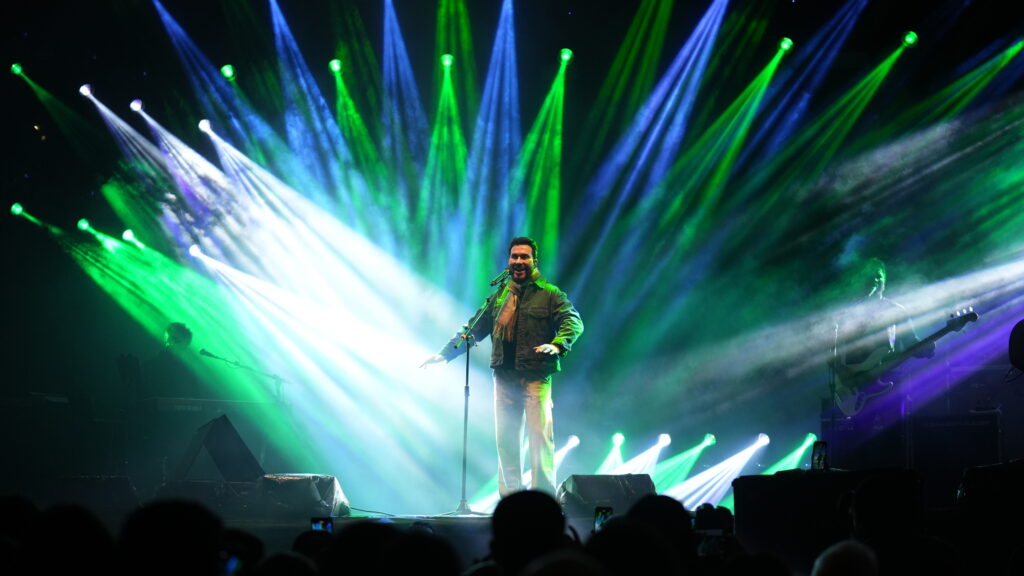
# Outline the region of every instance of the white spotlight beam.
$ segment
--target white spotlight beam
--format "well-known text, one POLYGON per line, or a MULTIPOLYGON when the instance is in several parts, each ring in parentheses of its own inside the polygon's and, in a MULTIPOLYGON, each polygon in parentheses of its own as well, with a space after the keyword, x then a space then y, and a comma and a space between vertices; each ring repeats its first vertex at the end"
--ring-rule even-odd
POLYGON ((732 480, 736 478, 756 452, 763 446, 760 438, 754 444, 733 456, 699 474, 688 479, 683 482, 664 491, 664 494, 680 500, 688 510, 693 510, 702 503, 709 502, 716 505, 726 494, 731 487, 732 480))

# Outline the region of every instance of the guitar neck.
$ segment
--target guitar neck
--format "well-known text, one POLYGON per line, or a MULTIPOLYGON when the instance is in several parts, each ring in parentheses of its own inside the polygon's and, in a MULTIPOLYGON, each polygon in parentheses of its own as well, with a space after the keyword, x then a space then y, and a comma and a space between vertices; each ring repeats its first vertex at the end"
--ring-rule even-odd
POLYGON ((911 355, 921 348, 935 342, 943 337, 953 331, 950 327, 945 327, 906 348, 900 355, 911 355))
POLYGON ((946 326, 940 329, 923 339, 909 346, 903 351, 884 363, 887 365, 893 362, 899 362, 911 356, 923 347, 932 344, 943 337, 950 333, 959 331, 965 325, 978 319, 977 313, 973 312, 949 321, 946 326))
POLYGON ((979 318, 978 314, 972 311, 950 319, 945 327, 926 337, 912 344, 898 354, 889 354, 873 367, 863 371, 858 371, 851 374, 844 374, 837 368, 834 373, 837 383, 834 390, 836 404, 840 411, 849 416, 858 413, 865 401, 892 389, 892 381, 885 390, 866 393, 862 388, 863 384, 880 376, 908 358, 923 347, 931 344, 950 333, 960 331, 967 323, 975 321, 979 318))

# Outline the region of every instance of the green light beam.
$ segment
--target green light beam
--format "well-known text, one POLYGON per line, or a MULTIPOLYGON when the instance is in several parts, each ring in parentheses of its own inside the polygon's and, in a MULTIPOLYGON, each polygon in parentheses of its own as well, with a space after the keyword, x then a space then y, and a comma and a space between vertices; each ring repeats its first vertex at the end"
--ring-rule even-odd
POLYGON ((560 59, 559 69, 540 110, 524 141, 510 187, 511 191, 523 190, 526 201, 525 220, 522 234, 533 236, 541 246, 545 246, 545 270, 557 270, 558 225, 560 220, 562 139, 563 117, 565 89, 565 74, 569 62, 560 59))
POLYGON ((652 91, 658 72, 658 65, 664 46, 665 38, 675 0, 643 0, 637 9, 626 35, 618 49, 584 123, 578 141, 585 146, 582 153, 573 157, 578 161, 574 169, 592 173, 596 164, 607 147, 608 141, 613 133, 625 131, 635 115, 652 91))
MULTIPOLYGON (((454 54, 460 70, 459 76, 464 116, 471 118, 476 117, 480 99, 477 83, 477 74, 469 14, 465 0, 441 0, 438 7, 436 34, 435 62, 439 62, 443 54, 454 54)), ((436 77, 439 85, 450 81, 446 76, 443 67, 439 67, 436 77)), ((444 92, 443 87, 440 92, 444 92)))

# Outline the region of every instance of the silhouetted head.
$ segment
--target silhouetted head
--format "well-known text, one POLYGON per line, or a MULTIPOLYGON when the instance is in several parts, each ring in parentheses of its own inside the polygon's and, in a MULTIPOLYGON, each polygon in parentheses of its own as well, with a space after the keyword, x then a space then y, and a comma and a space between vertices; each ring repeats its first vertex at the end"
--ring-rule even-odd
POLYGON ((43 574, 100 573, 109 573, 115 569, 115 537, 95 512, 79 504, 58 504, 41 512, 31 523, 24 542, 24 557, 31 572, 43 574))
POLYGON ((584 549, 593 556, 614 576, 631 576, 635 574, 656 574, 660 576, 671 576, 685 573, 685 566, 679 553, 660 532, 651 525, 641 521, 627 514, 613 517, 587 539, 584 549))
POLYGON ((873 550, 865 544, 853 539, 847 539, 834 544, 820 553, 814 561, 811 576, 874 576, 878 574, 878 560, 873 550))
POLYGON ((262 559, 251 569, 245 572, 254 576, 315 576, 319 573, 316 564, 308 557, 292 552, 277 552, 262 559))
POLYGON ((130 514, 122 527, 119 540, 119 554, 122 571, 126 574, 144 573, 165 574, 219 575, 222 570, 221 552, 222 548, 223 524, 219 516, 198 502, 187 500, 168 499, 154 501, 141 507, 130 514))
POLYGON ((172 348, 186 348, 191 344, 193 336, 192 332, 184 323, 178 322, 173 322, 168 324, 165 330, 164 337, 165 346, 172 348))
POLYGON ((494 510, 491 521, 492 529, 491 552, 496 562, 512 572, 517 572, 531 561, 566 544, 565 519, 560 506, 553 496, 545 492, 534 490, 525 490, 510 494, 501 499, 494 510))
POLYGON ((916 476, 908 472, 872 474, 866 477, 857 485, 850 499, 850 520, 853 534, 857 539, 870 544, 874 542, 903 538, 917 533, 919 526, 921 503, 920 485, 916 476))
POLYGON ((403 533, 393 524, 366 519, 347 523, 340 529, 336 529, 330 542, 319 558, 320 574, 357 574, 377 572, 381 565, 388 563, 396 542, 403 533))
POLYGON ((332 538, 332 534, 325 530, 316 530, 310 529, 302 532, 296 536, 291 545, 291 552, 293 552, 314 560, 328 547, 332 538))
POLYGON ((680 551, 683 558, 691 558, 696 556, 698 542, 693 527, 693 517, 680 501, 667 495, 649 494, 638 499, 628 511, 627 516, 650 526, 663 536, 672 547, 680 551))

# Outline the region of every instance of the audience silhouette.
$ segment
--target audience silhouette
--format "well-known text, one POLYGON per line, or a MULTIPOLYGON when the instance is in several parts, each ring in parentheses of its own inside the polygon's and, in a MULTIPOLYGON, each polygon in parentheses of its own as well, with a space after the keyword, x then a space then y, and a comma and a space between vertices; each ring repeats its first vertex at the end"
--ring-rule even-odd
POLYGON ((115 555, 115 537, 96 513, 78 504, 59 504, 44 510, 32 520, 25 535, 21 549, 20 567, 27 573, 48 574, 93 574, 107 572, 114 563, 115 555))
POLYGON ((872 549, 863 543, 852 538, 835 543, 821 552, 815 560, 810 576, 878 576, 879 572, 877 557, 872 549))
POLYGON ((194 576, 218 576, 223 573, 230 559, 222 556, 224 530, 222 519, 202 504, 188 500, 169 499, 154 501, 143 505, 128 515, 122 527, 118 542, 118 562, 117 571, 125 575, 133 575, 142 573, 175 575, 186 574, 194 576))
POLYGON ((528 564, 546 555, 573 545, 574 541, 566 535, 566 520, 561 507, 556 499, 546 492, 531 490, 521 490, 510 494, 501 499, 496 506, 491 519, 492 530, 489 556, 470 568, 466 574, 474 576, 504 575, 509 576, 520 574, 528 564))
POLYGON ((69 574, 74 573, 236 576, 339 576, 365 573, 402 575, 424 573, 446 576, 611 576, 641 574, 664 576, 787 576, 807 573, 811 576, 955 576, 979 573, 1020 574, 1021 556, 1019 542, 994 552, 992 558, 978 558, 959 547, 970 530, 996 527, 967 527, 949 534, 961 537, 951 542, 927 531, 916 476, 880 474, 867 476, 841 499, 850 537, 833 542, 814 558, 813 566, 792 567, 771 551, 745 549, 733 531, 734 519, 729 509, 707 503, 690 512, 674 497, 651 494, 638 498, 625 513, 611 518, 581 542, 570 529, 560 503, 546 492, 522 490, 500 499, 491 518, 491 535, 486 554, 470 566, 464 566, 455 540, 435 534, 433 525, 422 520, 406 524, 386 518, 349 518, 334 525, 335 531, 301 529, 283 550, 272 549, 257 533, 224 524, 226 520, 199 502, 181 499, 152 500, 129 513, 115 532, 95 512, 79 504, 58 504, 42 509, 23 496, 0 496, 0 573, 16 575, 35 573, 69 574))
POLYGON ((877 556, 880 576, 893 575, 926 574, 931 576, 954 575, 960 574, 960 559, 957 551, 953 546, 936 536, 925 533, 922 526, 922 506, 920 485, 915 474, 873 474, 863 479, 854 490, 850 498, 849 519, 852 537, 870 547, 877 556))
POLYGON ((626 576, 634 574, 655 574, 669 576, 686 574, 679 555, 668 540, 652 526, 640 520, 625 515, 613 517, 587 539, 584 549, 594 557, 614 576, 626 576))
POLYGON ((275 552, 257 562, 253 568, 245 573, 254 576, 316 576, 320 573, 315 562, 307 556, 292 552, 275 552))
POLYGON ((299 533, 292 542, 290 551, 305 557, 315 563, 319 561, 320 557, 328 547, 332 539, 332 534, 325 530, 320 530, 308 529, 299 533))

